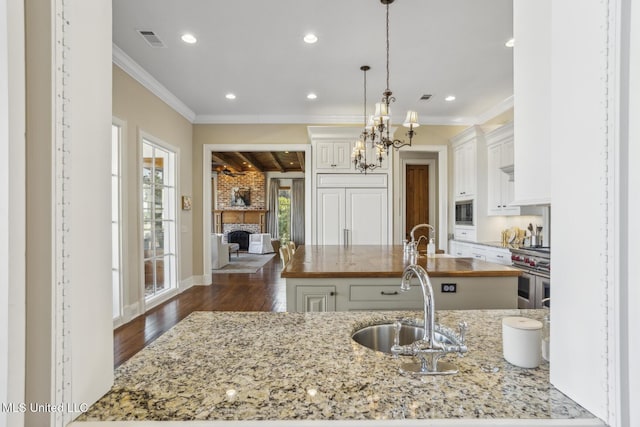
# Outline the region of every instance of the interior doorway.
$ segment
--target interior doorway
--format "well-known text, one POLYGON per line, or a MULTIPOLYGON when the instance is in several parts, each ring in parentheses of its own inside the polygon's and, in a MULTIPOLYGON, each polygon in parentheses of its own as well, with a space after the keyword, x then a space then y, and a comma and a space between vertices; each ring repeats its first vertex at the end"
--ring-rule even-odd
MULTIPOLYGON (((405 238, 410 240, 410 232, 413 226, 418 224, 429 223, 430 218, 429 211, 429 164, 407 164, 405 172, 406 194, 406 209, 405 232, 405 238)), ((429 239, 429 230, 425 228, 419 228, 414 235, 415 239, 419 239, 419 235, 429 239)), ((418 248, 426 250, 426 246, 428 242, 423 239, 418 248)))

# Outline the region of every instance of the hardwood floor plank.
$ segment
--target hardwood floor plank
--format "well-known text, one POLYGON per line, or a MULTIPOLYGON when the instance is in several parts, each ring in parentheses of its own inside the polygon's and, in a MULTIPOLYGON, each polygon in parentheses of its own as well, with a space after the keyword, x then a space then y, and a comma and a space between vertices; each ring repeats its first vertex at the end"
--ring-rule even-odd
POLYGON ((280 257, 276 255, 254 274, 213 274, 213 284, 209 286, 195 286, 120 327, 114 331, 114 365, 117 367, 194 311, 268 311, 281 312, 286 311, 286 292, 285 281, 280 276, 281 270, 280 257))

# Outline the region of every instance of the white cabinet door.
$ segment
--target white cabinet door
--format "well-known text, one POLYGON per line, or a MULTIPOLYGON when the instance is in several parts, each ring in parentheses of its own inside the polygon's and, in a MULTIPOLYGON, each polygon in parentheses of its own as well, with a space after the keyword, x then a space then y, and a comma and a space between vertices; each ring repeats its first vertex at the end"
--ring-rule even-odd
POLYGON ((343 244, 345 225, 345 188, 319 188, 317 191, 317 239, 316 243, 320 245, 334 245, 343 244))
POLYGON ((344 244, 346 239, 348 244, 361 245, 386 245, 388 241, 388 219, 387 188, 318 188, 317 193, 317 245, 333 245, 344 244))
POLYGON ((315 149, 316 169, 323 169, 344 171, 351 168, 351 146, 350 142, 344 141, 332 141, 330 142, 320 142, 316 144, 315 149))
POLYGON ((487 152, 487 174, 488 184, 487 188, 488 192, 487 197, 488 215, 520 215, 520 208, 516 206, 509 206, 514 200, 514 182, 508 174, 502 170, 508 166, 513 166, 513 139, 503 142, 497 143, 489 146, 487 152))
POLYGON ((319 312, 336 311, 336 296, 335 286, 296 286, 296 311, 301 312, 319 312))
POLYGON ((456 147, 454 150, 454 186, 455 198, 458 200, 470 199, 475 195, 476 175, 476 141, 470 141, 456 147))
POLYGON ((346 188, 346 227, 348 230, 349 243, 356 245, 386 245, 388 241, 387 198, 387 188, 370 188, 354 189, 346 188))
POLYGON ((506 175, 500 170, 501 164, 502 150, 500 144, 489 147, 487 152, 488 162, 488 198, 487 203, 489 215, 502 215, 503 206, 502 193, 502 175, 506 175))

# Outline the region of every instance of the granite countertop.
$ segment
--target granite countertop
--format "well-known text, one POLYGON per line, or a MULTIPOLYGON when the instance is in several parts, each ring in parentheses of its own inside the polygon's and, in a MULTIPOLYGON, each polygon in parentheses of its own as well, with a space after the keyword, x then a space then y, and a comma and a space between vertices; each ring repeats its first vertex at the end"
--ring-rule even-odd
POLYGON ((351 333, 360 327, 393 320, 399 317, 422 317, 418 312, 338 312, 314 313, 194 312, 116 370, 115 383, 110 391, 77 420, 295 420, 305 419, 338 420, 433 419, 456 418, 479 419, 561 419, 580 418, 594 420, 594 416, 549 384, 549 365, 545 362, 537 369, 523 369, 511 365, 502 358, 501 341, 501 319, 506 316, 521 315, 541 319, 543 310, 489 310, 485 311, 437 311, 437 322, 454 329, 461 319, 469 324, 467 343, 469 350, 465 357, 448 356, 444 359, 455 363, 460 371, 457 375, 416 377, 399 374, 398 366, 405 361, 361 346, 350 339, 351 333))
MULTIPOLYGON (((285 278, 298 278, 387 277, 400 278, 405 267, 413 262, 411 258, 405 254, 401 245, 355 245, 346 247, 339 245, 322 246, 318 245, 305 245, 299 247, 290 261, 283 270, 281 276, 285 278)), ((522 271, 508 266, 479 260, 472 258, 459 258, 447 256, 439 256, 429 257, 421 254, 414 263, 418 264, 425 268, 431 277, 476 277, 519 276, 522 271)))

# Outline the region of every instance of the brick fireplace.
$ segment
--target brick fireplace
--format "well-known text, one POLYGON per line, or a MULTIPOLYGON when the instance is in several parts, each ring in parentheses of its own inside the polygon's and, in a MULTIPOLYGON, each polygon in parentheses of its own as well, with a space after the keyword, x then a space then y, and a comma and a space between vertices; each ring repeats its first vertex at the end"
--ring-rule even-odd
POLYGON ((251 233, 264 233, 266 229, 266 223, 265 219, 266 213, 266 183, 264 174, 259 172, 246 172, 245 174, 233 177, 218 173, 216 192, 216 210, 214 210, 214 232, 224 234, 224 240, 228 241, 227 237, 230 232, 241 230, 251 233))

